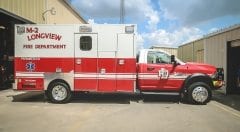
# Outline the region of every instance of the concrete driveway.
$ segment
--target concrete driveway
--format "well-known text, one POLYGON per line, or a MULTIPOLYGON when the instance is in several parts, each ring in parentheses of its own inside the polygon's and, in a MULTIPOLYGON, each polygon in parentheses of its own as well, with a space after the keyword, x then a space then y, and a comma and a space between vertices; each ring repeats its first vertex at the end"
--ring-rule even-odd
POLYGON ((177 96, 153 96, 149 95, 144 97, 119 94, 110 94, 104 95, 100 94, 80 95, 75 96, 71 103, 65 104, 53 104, 48 102, 44 97, 42 93, 37 93, 31 92, 27 93, 23 92, 15 92, 10 89, 6 90, 0 91, 0 132, 33 132, 31 131, 40 132, 44 131, 49 132, 61 131, 64 132, 68 131, 71 132, 161 132, 169 132, 173 131, 180 132, 239 132, 240 128, 240 112, 227 106, 215 101, 212 101, 206 105, 192 105, 180 103, 177 96))

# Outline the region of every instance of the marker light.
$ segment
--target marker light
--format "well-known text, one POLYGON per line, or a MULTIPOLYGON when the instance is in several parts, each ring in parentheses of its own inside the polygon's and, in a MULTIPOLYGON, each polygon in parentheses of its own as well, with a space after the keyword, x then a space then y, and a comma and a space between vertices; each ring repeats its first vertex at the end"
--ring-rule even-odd
POLYGON ((125 29, 125 33, 134 33, 134 25, 130 25, 132 26, 126 26, 125 29))

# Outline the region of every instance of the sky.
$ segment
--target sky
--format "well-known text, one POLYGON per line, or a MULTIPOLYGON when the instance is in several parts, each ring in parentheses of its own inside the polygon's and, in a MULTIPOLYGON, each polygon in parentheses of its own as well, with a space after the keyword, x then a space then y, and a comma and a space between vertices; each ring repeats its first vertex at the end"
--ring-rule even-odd
MULTIPOLYGON (((124 6, 125 10, 124 21, 125 24, 137 24, 137 42, 138 48, 149 48, 154 45, 154 46, 158 46, 177 47, 188 42, 201 38, 205 35, 236 24, 240 24, 240 0, 124 0, 124 6)), ((88 23, 95 24, 116 24, 120 23, 120 0, 69 0, 71 4, 88 23)))

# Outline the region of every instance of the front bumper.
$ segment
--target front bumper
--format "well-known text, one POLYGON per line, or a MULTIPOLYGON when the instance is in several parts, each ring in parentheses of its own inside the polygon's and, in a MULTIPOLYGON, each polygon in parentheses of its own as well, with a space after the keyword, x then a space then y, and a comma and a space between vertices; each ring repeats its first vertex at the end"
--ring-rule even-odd
POLYGON ((213 85, 215 89, 218 89, 225 85, 224 78, 224 72, 223 68, 217 68, 216 71, 216 73, 212 76, 213 80, 213 85))
POLYGON ((213 80, 213 83, 214 89, 218 89, 225 85, 224 81, 220 80, 213 80))

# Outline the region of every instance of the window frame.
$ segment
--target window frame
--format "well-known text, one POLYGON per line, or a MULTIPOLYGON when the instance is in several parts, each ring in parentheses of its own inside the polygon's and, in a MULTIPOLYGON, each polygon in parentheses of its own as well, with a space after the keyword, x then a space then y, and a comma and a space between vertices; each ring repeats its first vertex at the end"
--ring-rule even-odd
POLYGON ((171 55, 170 57, 169 55, 165 53, 160 51, 155 51, 157 52, 153 51, 149 51, 147 54, 147 63, 150 64, 170 64, 171 62, 171 57, 170 59, 171 55), (157 59, 161 59, 159 58, 161 57, 162 61, 163 59, 161 56, 162 56, 166 55, 166 57, 168 57, 169 58, 167 62, 159 62, 161 61, 157 62, 157 59), (151 57, 153 58, 152 62, 149 62, 149 57, 151 53, 151 57), (160 56, 159 56, 157 55, 160 54, 162 55, 160 56))
MULTIPOLYGON (((80 36, 79 46, 81 51, 88 51, 92 50, 92 36, 80 36), (83 37, 84 38, 89 38, 88 42, 82 42, 83 37), (81 45, 84 44, 84 46, 81 45), (89 42, 90 42, 90 43, 89 44, 89 42), (90 46, 89 47, 89 45, 90 45, 90 46)), ((87 41, 86 39, 85 41, 87 41)))

